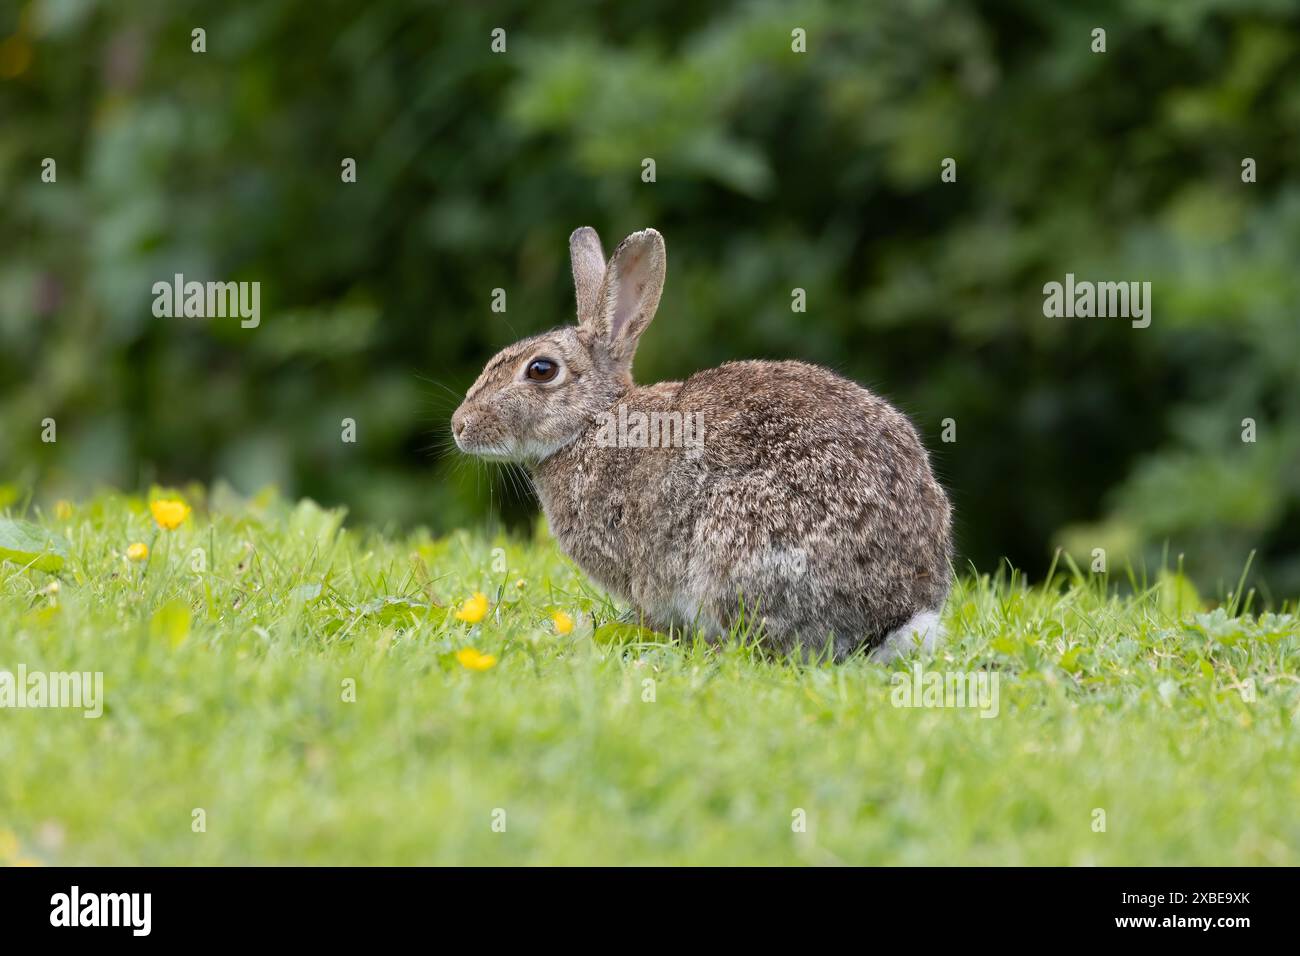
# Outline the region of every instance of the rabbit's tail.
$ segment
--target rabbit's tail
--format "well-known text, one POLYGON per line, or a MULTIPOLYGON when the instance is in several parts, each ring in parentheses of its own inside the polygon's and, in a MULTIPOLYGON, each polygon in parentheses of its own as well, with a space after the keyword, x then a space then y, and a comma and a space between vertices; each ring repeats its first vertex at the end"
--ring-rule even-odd
POLYGON ((939 613, 935 610, 926 610, 917 613, 901 627, 889 633, 881 644, 871 652, 870 659, 879 663, 888 663, 899 657, 919 649, 928 653, 932 651, 944 637, 944 631, 940 621, 939 613))

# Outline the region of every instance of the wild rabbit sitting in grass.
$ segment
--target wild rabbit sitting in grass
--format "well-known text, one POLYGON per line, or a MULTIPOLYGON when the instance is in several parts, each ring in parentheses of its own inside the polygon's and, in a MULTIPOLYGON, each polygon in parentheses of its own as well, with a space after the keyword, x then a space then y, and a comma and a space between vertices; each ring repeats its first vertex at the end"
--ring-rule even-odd
POLYGON ((451 421, 458 448, 481 457, 522 463, 529 472, 554 535, 565 552, 603 587, 626 601, 657 631, 701 629, 714 640, 749 624, 766 647, 778 652, 832 653, 838 661, 862 647, 885 661, 918 645, 931 649, 941 634, 939 614, 950 587, 951 508, 911 421, 882 398, 826 369, 796 361, 738 361, 695 373, 685 380, 638 387, 630 374, 636 346, 655 314, 665 279, 666 251, 661 234, 650 228, 627 236, 606 264, 598 235, 584 226, 569 238, 579 325, 552 330, 505 348, 489 362, 451 421))

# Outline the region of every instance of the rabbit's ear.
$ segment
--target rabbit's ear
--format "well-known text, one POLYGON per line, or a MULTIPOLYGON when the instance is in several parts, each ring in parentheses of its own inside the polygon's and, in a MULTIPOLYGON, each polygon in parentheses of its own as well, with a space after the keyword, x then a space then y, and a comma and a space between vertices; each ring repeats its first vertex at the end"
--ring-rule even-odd
POLYGON ((599 236, 593 228, 585 226, 579 228, 572 233, 569 240, 571 262, 576 294, 578 323, 584 325, 590 325, 594 322, 598 309, 600 292, 605 272, 605 258, 599 236))
POLYGON ((600 296, 599 313, 592 327, 605 341, 614 357, 630 362, 639 338, 655 315, 663 288, 666 272, 666 252, 663 237, 655 229, 646 229, 632 234, 622 241, 611 258, 606 270, 600 296))

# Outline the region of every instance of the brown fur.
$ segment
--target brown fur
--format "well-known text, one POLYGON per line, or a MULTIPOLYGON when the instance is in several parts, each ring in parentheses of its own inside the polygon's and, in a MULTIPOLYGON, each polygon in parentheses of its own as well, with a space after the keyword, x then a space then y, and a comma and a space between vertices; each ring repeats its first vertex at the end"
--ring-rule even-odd
POLYGON ((468 452, 525 463, 553 532, 565 552, 603 587, 630 603, 656 629, 700 627, 710 637, 722 636, 745 616, 776 651, 821 651, 828 645, 838 659, 861 647, 875 647, 920 612, 941 609, 950 585, 951 521, 948 499, 932 473, 925 449, 909 420, 883 399, 826 369, 799 362, 742 361, 695 373, 684 381, 636 387, 630 374, 636 343, 655 313, 665 275, 666 258, 660 234, 649 229, 626 238, 602 270, 595 231, 583 228, 570 238, 580 323, 517 343, 493 358, 452 419, 457 444, 468 452), (621 408, 633 412, 694 414, 703 427, 702 440, 690 447, 608 447, 602 444, 601 417, 621 408), (527 364, 541 356, 561 364, 563 374, 549 384, 527 380, 527 364))

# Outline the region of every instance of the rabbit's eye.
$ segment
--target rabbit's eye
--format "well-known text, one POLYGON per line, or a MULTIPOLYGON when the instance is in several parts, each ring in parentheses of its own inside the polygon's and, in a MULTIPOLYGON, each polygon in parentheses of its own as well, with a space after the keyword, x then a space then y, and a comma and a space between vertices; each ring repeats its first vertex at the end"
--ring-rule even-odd
POLYGON ((533 360, 527 367, 526 375, 529 380, 540 382, 548 382, 554 379, 559 369, 558 364, 548 359, 541 358, 533 360))

